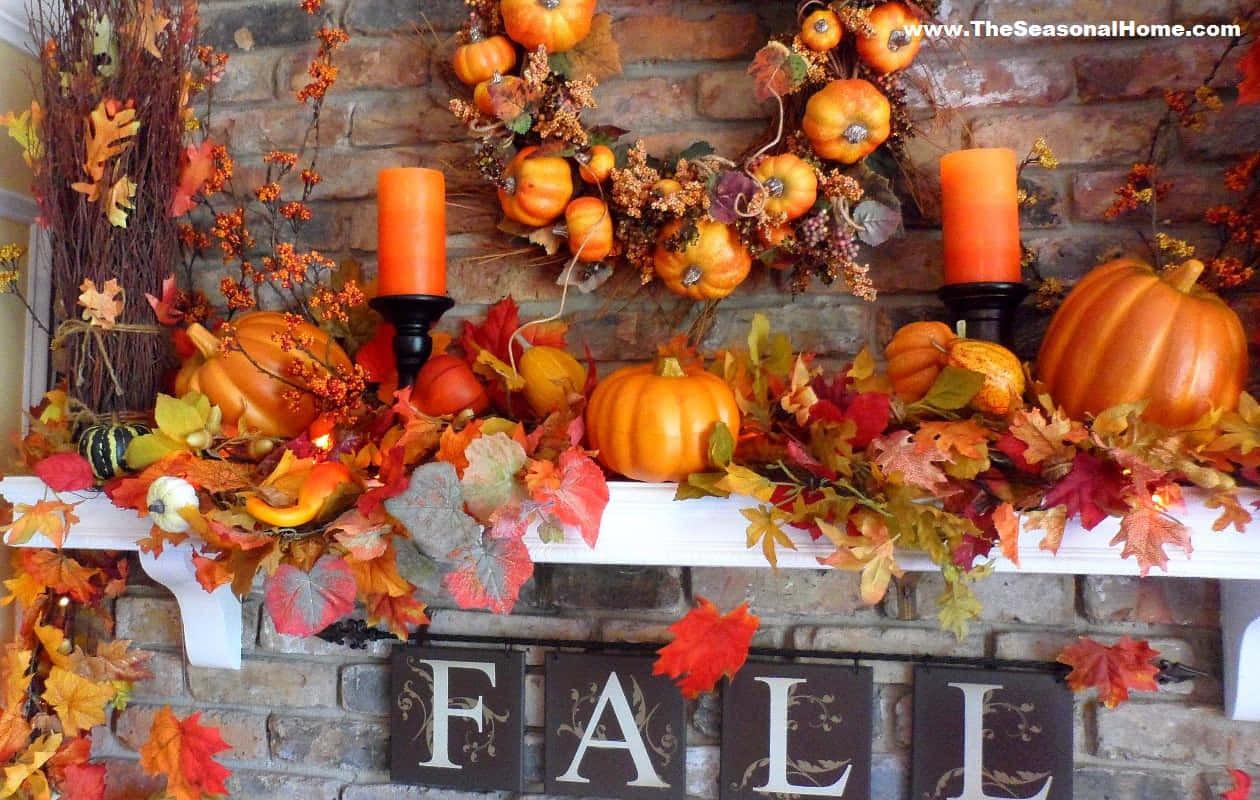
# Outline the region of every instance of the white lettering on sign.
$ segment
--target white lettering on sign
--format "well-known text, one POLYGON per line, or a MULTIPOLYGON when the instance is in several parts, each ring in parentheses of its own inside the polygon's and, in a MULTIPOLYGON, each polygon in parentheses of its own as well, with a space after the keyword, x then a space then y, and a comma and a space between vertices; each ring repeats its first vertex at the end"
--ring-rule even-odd
POLYGON ((636 778, 628 786, 668 789, 669 785, 660 778, 653 765, 617 673, 613 671, 606 682, 567 771, 555 780, 576 783, 589 783, 589 779, 580 775, 579 769, 587 748, 612 749, 622 749, 628 751, 636 768, 636 778), (606 707, 610 707, 625 738, 620 740, 594 738, 601 717, 606 707))
POLYGON ((756 677, 755 681, 765 683, 770 691, 768 775, 767 781, 763 786, 754 787, 754 791, 769 794, 843 797, 853 766, 849 764, 839 778, 830 786, 815 786, 791 784, 787 776, 788 758, 788 714, 789 692, 794 684, 806 682, 804 678, 770 677, 756 677))
MULTIPOLYGON (((998 797, 985 794, 983 788, 983 730, 984 704, 990 692, 1004 688, 999 684, 951 683, 946 685, 960 690, 964 697, 964 745, 963 786, 960 794, 946 800, 1009 800, 1010 794, 998 797)), ((1047 777, 1046 782, 1038 793, 1026 800, 1045 800, 1049 794, 1053 777, 1047 777)))
POLYGON ((460 765, 453 763, 449 757, 449 719, 462 718, 475 722, 478 732, 482 731, 484 712, 482 696, 478 695, 470 709, 450 706, 449 671, 453 669, 470 669, 480 671, 488 677, 491 687, 495 685, 495 664, 490 662, 434 660, 421 659, 420 663, 430 666, 433 671, 433 717, 431 727, 431 755, 428 761, 420 762, 419 766, 452 769, 461 769, 460 765))

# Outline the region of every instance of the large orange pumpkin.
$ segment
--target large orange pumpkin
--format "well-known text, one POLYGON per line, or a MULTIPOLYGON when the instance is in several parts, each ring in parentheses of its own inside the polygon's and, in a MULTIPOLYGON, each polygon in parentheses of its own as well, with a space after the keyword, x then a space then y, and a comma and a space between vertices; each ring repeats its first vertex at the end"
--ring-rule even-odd
MULTIPOLYGON (((317 364, 314 358, 297 349, 283 350, 272 337, 287 330, 285 315, 277 312, 260 311, 246 314, 234 321, 234 346, 224 349, 220 340, 200 324, 190 324, 187 333, 199 352, 181 369, 176 388, 177 394, 195 391, 203 393, 222 410, 224 423, 257 431, 264 435, 292 438, 307 428, 319 412, 314 396, 303 390, 295 406, 284 397, 285 393, 305 385, 293 376, 291 369, 295 363, 317 364)), ((295 335, 310 340, 310 351, 323 363, 338 369, 351 370, 350 358, 327 333, 309 323, 299 323, 295 335)))
POLYGON ((699 371, 687 374, 675 358, 663 358, 656 364, 626 367, 615 371, 599 383, 592 394, 585 416, 588 442, 597 452, 597 459, 611 470, 633 479, 644 481, 682 481, 691 473, 709 469, 708 449, 709 438, 717 422, 722 422, 738 437, 740 414, 732 389, 721 379, 710 373, 699 371))
POLYGON ((891 106, 886 96, 872 84, 863 78, 833 80, 809 98, 801 125, 816 153, 823 158, 848 164, 856 163, 872 152, 887 139, 891 131, 891 106))
POLYGON ((508 36, 531 51, 542 45, 550 53, 560 53, 569 50, 589 34, 596 7, 596 0, 501 0, 500 10, 508 36))
POLYGON ((1056 401, 1075 419, 1116 405, 1146 401, 1145 418, 1172 427, 1188 425, 1213 408, 1234 409, 1248 376, 1247 339, 1239 318, 1219 297, 1196 284, 1204 264, 1192 259, 1160 276, 1148 265, 1133 258, 1120 258, 1095 268, 1078 283, 1059 308, 1046 333, 1036 363, 1036 374, 1056 401))
POLYGON ((696 300, 717 299, 730 294, 747 276, 751 267, 751 256, 733 227, 705 218, 695 223, 698 230, 697 236, 680 250, 671 249, 670 240, 678 234, 683 225, 683 220, 674 220, 660 230, 654 254, 655 271, 670 291, 696 300))

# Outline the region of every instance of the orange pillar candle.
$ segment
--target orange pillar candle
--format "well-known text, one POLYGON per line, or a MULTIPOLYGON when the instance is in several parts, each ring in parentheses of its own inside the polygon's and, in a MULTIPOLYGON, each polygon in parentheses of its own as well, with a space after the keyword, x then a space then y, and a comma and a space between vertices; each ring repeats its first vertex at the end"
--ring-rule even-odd
POLYGON ((415 294, 442 295, 446 294, 445 209, 444 175, 438 170, 414 167, 384 169, 378 176, 378 296, 415 294))
POLYGON ((980 148, 957 151, 944 155, 940 161, 945 269, 944 284, 980 282, 1021 282, 1021 261, 1015 151, 1004 148, 980 148))

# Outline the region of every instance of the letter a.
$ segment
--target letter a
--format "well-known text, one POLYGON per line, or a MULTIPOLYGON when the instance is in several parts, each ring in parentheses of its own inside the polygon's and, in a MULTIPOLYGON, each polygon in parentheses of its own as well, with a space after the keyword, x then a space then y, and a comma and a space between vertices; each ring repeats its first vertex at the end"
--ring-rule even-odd
POLYGON ((491 687, 495 686, 495 664, 487 662, 435 660, 420 660, 433 669, 433 696, 432 743, 430 760, 418 764, 422 767, 457 769, 463 768, 449 760, 449 732, 448 719, 455 717, 468 719, 475 722, 478 732, 482 731, 484 714, 482 698, 479 694, 471 709, 463 709, 450 706, 449 685, 449 669, 473 669, 482 672, 489 678, 491 687))
POLYGON ((787 772, 788 755, 787 736, 789 691, 792 685, 805 682, 804 678, 770 677, 755 677, 756 681, 765 683, 770 689, 768 778, 766 784, 753 789, 758 792, 770 794, 843 797, 853 766, 850 762, 837 781, 829 786, 812 786, 789 783, 787 772))
MULTIPOLYGON (((997 684, 947 683, 948 686, 959 689, 964 694, 964 739, 963 785, 961 794, 946 800, 1009 800, 1010 796, 998 797, 985 794, 983 790, 983 726, 984 704, 989 692, 1004 688, 997 684)), ((1028 800, 1046 800, 1054 777, 1048 777, 1040 791, 1028 800)))
POLYGON ((612 671, 609 676, 567 771, 555 780, 564 782, 589 783, 589 779, 580 775, 578 771, 587 748, 618 749, 628 750, 637 771, 636 778, 626 785, 665 789, 670 787, 658 775, 653 765, 616 672, 612 671), (605 706, 611 706, 625 739, 621 740, 593 739, 605 706))

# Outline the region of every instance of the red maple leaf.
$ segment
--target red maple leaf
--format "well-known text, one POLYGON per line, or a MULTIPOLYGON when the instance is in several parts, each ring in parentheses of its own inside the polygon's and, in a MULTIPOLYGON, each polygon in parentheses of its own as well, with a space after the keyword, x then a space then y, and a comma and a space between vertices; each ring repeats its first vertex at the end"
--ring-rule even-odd
POLYGON ((1125 543, 1120 557, 1135 556, 1138 562, 1141 576, 1145 577, 1152 566, 1158 566, 1167 572, 1167 555, 1163 547, 1170 544, 1180 546, 1188 556, 1192 551, 1189 528, 1165 513, 1151 502, 1139 500, 1137 504, 1121 521, 1120 528, 1109 544, 1125 543))
POLYGON ((520 589, 533 575, 533 563, 523 539, 527 526, 525 520, 509 513, 496 513, 492 519, 492 526, 475 541, 457 549, 450 554, 455 567, 444 576, 444 584, 461 608, 486 608, 496 613, 510 613, 518 597, 520 589))
POLYGON ((1111 513, 1118 513, 1126 507, 1124 499, 1125 479, 1114 468, 1086 452, 1078 452, 1075 456, 1070 470, 1064 478, 1047 492, 1043 502, 1044 507, 1051 508, 1060 505, 1066 505, 1069 518, 1078 516, 1084 529, 1091 530, 1111 513))
POLYGON ((179 294, 173 273, 162 281, 162 296, 158 298, 146 292, 145 297, 152 308, 160 325, 174 326, 180 323, 185 313, 177 308, 179 294))
POLYGON ((201 800, 205 795, 216 796, 227 795, 226 780, 231 774, 229 770, 213 760, 214 754, 230 749, 217 728, 199 725, 200 711, 180 721, 167 705, 154 715, 149 739, 140 749, 140 765, 145 773, 151 775, 165 775, 167 779, 166 795, 177 800, 201 800))
POLYGON ((666 675, 675 681, 685 698, 693 699, 705 692, 711 691, 722 676, 733 677, 746 660, 753 636, 759 627, 760 618, 749 613, 745 603, 724 616, 711 602, 697 596, 698 606, 669 628, 675 639, 659 649, 653 675, 666 675))
POLYGON ((349 565, 343 558, 324 554, 307 573, 289 564, 282 565, 266 580, 264 600, 267 610, 273 618, 277 632, 290 635, 307 636, 317 632, 353 610, 356 594, 356 582, 349 565))
POLYGON ((1237 101, 1239 105, 1260 102, 1260 37, 1252 42, 1247 52, 1239 62, 1238 69, 1243 76, 1243 80, 1239 83, 1237 101))
POLYGON ((1159 670, 1152 660, 1160 654, 1151 648, 1145 640, 1133 640, 1124 635, 1114 646, 1107 646, 1082 635, 1077 642, 1067 647, 1058 654, 1056 661, 1074 667, 1067 677, 1067 684, 1073 691, 1080 691, 1093 687, 1098 689, 1100 698, 1109 709, 1128 699, 1128 690, 1158 691, 1155 677, 1159 670))
POLYGON ((856 395, 844 410, 842 420, 852 420, 858 428, 851 438, 852 445, 856 448, 863 448, 874 438, 882 433, 888 424, 891 411, 891 396, 881 392, 865 392, 856 395))
MULTIPOLYGON (((486 349, 502 361, 511 362, 509 347, 513 348, 517 360, 523 351, 522 344, 512 341, 513 334, 520 328, 519 309, 514 299, 509 296, 490 307, 484 322, 477 326, 465 320, 461 342, 466 358, 472 363, 481 349, 486 349)), ((530 344, 565 348, 565 334, 567 327, 565 323, 550 322, 538 325, 532 325, 520 331, 520 337, 530 344)))
POLYGON ((1252 784, 1252 780, 1249 774, 1239 769, 1230 769, 1228 770, 1234 785, 1231 789, 1221 794, 1222 800, 1248 800, 1252 784))
POLYGON ((559 473, 558 486, 548 482, 540 486, 533 494, 533 498, 563 523, 580 528, 584 541, 593 548, 598 538, 600 524, 604 510, 609 500, 609 489, 601 468, 579 448, 574 447, 560 454, 558 461, 559 473))
POLYGON ((354 358, 356 363, 365 370, 367 380, 372 383, 397 383, 397 369, 392 344, 395 329, 393 325, 384 322, 377 326, 374 336, 356 351, 354 358))
POLYGON ((67 766, 64 770, 64 779, 61 783, 59 788, 62 800, 103 800, 105 796, 106 785, 105 778, 107 767, 103 764, 92 764, 82 763, 67 766))
POLYGON ((36 475, 54 491, 78 491, 92 487, 96 481, 89 462, 77 452, 60 452, 49 456, 36 463, 33 469, 36 475))

